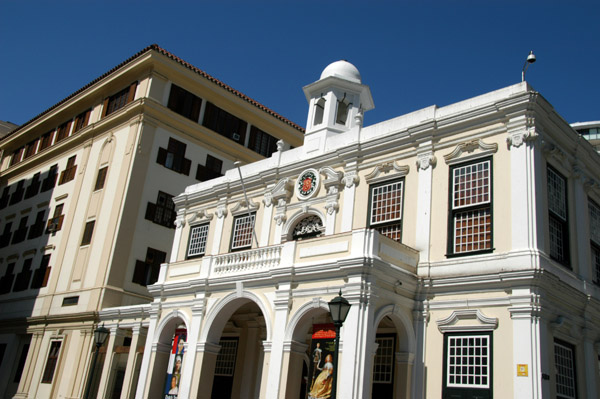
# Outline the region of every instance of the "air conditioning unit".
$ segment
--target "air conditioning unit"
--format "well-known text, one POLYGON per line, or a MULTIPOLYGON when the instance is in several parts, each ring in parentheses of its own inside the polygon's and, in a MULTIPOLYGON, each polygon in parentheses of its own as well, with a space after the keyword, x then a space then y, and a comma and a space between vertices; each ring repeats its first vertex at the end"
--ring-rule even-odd
POLYGON ((237 133, 232 133, 232 136, 233 140, 238 141, 240 140, 241 136, 237 133))

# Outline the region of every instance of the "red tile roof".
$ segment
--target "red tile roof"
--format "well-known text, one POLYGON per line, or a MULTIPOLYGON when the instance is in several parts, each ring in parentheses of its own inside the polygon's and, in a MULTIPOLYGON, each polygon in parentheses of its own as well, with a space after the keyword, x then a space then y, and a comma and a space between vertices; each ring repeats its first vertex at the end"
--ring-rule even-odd
POLYGON ((138 58, 149 51, 155 51, 173 60, 221 87, 271 115, 294 128, 304 133, 304 128, 282 116, 278 113, 265 106, 205 72, 167 51, 156 44, 148 46, 116 66, 65 98, 9 133, 4 138, 12 135, 47 113, 54 109, 101 80, 138 58))

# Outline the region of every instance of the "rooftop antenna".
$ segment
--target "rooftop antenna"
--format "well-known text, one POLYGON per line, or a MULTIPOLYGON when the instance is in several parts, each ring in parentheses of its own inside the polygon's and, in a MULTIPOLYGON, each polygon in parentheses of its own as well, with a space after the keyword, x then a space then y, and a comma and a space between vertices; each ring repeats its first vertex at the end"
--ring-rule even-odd
MULTIPOLYGON (((240 167, 241 163, 240 161, 235 161, 234 164, 238 171, 246 203, 248 211, 248 217, 251 218, 252 214, 250 210, 250 203, 248 199, 240 167)), ((252 229, 253 236, 257 249, 259 246, 258 241, 256 235, 255 228, 256 224, 256 220, 255 219, 254 224, 254 225, 252 229)))
POLYGON ((530 65, 536 62, 536 57, 533 52, 534 51, 530 51, 529 55, 528 55, 526 60, 523 66, 522 73, 522 82, 525 81, 525 74, 527 70, 530 65))

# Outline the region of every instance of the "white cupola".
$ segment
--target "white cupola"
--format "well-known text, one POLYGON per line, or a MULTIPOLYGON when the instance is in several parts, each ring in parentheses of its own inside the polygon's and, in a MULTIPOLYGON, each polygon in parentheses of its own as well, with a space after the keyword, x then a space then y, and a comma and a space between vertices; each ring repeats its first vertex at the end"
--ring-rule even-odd
POLYGON ((340 60, 328 65, 323 71, 319 80, 304 87, 304 92, 309 103, 309 108, 306 131, 306 136, 315 134, 320 132, 326 137, 331 135, 349 131, 356 127, 361 128, 363 113, 374 108, 373 101, 369 87, 362 84, 360 73, 356 67, 345 60, 340 60))

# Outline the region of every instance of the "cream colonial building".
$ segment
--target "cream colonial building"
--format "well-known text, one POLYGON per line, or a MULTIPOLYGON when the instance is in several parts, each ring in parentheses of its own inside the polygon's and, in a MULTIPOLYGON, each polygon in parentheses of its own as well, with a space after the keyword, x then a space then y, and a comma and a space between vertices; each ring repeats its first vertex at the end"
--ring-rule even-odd
MULTIPOLYGON (((227 171, 223 177, 192 185, 176 197, 177 225, 169 262, 162 264, 157 283, 148 288, 154 299, 151 304, 102 310, 100 317, 113 332, 140 324, 148 329, 135 398, 163 398, 174 332, 187 331, 178 398, 299 398, 304 393, 313 325, 329 322, 327 304, 340 290, 353 306, 341 331, 338 398, 593 398, 599 396, 600 288, 600 158, 591 145, 571 128, 541 95, 524 82, 444 107, 434 106, 363 128, 363 114, 374 107, 370 91, 353 65, 341 60, 325 68, 320 79, 304 88, 309 107, 304 146, 275 153, 269 158, 227 171)), ((111 336, 102 379, 110 380, 119 342, 111 336)))
MULTIPOLYGON (((303 143, 303 129, 241 93, 157 46, 151 45, 4 137, 0 143, 0 398, 79 398, 83 396, 93 348, 93 331, 98 325, 98 312, 103 308, 149 303, 152 298, 146 287, 157 280, 161 263, 169 258, 175 231, 173 197, 190 185, 220 175, 237 160, 248 163, 262 159, 275 151, 278 138, 295 147, 303 143)), ((92 392, 102 388, 101 397, 133 397, 146 339, 147 323, 131 322, 111 336, 111 381, 96 379, 92 392)), ((107 364, 101 354, 99 365, 107 364)))

